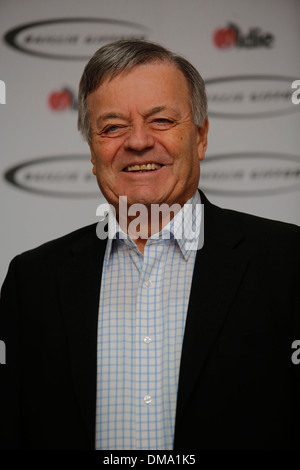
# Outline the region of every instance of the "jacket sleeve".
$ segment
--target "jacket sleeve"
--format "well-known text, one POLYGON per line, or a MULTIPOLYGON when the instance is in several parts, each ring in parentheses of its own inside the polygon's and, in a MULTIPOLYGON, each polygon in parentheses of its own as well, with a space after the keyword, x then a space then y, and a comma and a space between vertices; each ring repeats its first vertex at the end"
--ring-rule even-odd
POLYGON ((11 263, 5 280, 1 290, 0 305, 0 338, 1 342, 0 387, 0 449, 19 449, 22 447, 21 442, 21 408, 20 399, 21 379, 20 375, 21 367, 22 354, 20 342, 21 331, 18 304, 18 294, 16 284, 16 263, 17 257, 11 263))
MULTIPOLYGON (((300 446, 300 269, 299 274, 296 280, 296 297, 294 313, 294 319, 292 343, 291 356, 293 370, 294 388, 294 399, 295 407, 293 433, 294 448, 299 450, 300 446)), ((297 258, 300 260, 300 257, 297 258)))

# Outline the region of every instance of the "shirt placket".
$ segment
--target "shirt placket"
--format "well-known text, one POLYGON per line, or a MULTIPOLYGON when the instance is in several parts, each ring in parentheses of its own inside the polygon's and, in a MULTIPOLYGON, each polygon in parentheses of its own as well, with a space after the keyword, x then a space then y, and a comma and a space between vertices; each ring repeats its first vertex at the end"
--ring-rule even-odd
POLYGON ((136 415, 136 440, 137 448, 142 449, 156 449, 161 441, 161 414, 159 409, 161 402, 161 374, 162 352, 162 340, 163 336, 161 299, 162 279, 162 266, 164 262, 164 245, 158 242, 154 244, 145 245, 144 258, 136 302, 135 354, 134 377, 135 375, 135 398, 137 414, 136 415))

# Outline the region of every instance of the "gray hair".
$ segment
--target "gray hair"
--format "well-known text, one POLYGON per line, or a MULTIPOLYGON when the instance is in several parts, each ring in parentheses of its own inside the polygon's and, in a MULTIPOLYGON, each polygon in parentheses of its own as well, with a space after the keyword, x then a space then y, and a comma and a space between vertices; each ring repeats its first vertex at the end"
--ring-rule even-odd
POLYGON ((204 81, 193 65, 183 57, 178 55, 155 43, 143 40, 131 39, 133 40, 120 40, 106 45, 97 50, 87 64, 82 75, 79 86, 78 101, 78 129, 86 140, 90 143, 90 119, 87 107, 87 96, 94 91, 107 79, 112 79, 119 74, 128 72, 139 65, 157 62, 168 62, 175 65, 184 75, 189 86, 191 98, 191 110, 194 122, 198 126, 202 126, 207 115, 207 100, 204 81))

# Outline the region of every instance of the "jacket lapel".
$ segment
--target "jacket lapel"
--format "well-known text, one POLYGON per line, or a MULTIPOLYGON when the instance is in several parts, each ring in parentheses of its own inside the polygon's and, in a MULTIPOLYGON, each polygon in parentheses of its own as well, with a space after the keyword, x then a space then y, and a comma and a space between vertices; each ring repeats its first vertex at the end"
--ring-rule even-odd
POLYGON ((179 378, 177 404, 175 433, 190 397, 203 368, 215 343, 228 314, 231 301, 234 297, 248 263, 248 254, 244 250, 243 235, 239 228, 231 225, 228 219, 227 212, 209 203, 205 196, 201 192, 201 201, 204 205, 204 247, 197 252, 183 343, 179 378))
POLYGON ((96 225, 94 225, 88 234, 71 247, 69 260, 59 268, 59 282, 61 295, 60 299, 66 324, 66 330, 70 354, 71 370, 75 391, 87 429, 91 448, 94 448, 96 403, 97 327, 102 267, 106 243, 98 239, 96 235, 96 225))

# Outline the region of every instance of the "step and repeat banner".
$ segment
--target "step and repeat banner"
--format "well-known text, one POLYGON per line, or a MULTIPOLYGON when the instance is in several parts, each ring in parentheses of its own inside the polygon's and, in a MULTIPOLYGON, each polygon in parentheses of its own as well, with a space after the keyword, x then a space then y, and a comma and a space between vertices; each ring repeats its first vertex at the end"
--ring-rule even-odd
POLYGON ((88 146, 77 131, 77 88, 84 66, 92 54, 104 44, 122 38, 142 38, 158 42, 189 59, 198 68, 206 83, 209 106, 210 129, 207 156, 201 167, 200 186, 211 201, 221 206, 300 225, 300 2, 296 0, 222 0, 110 0, 54 0, 50 2, 39 0, 1 0, 0 5, 0 173, 1 177, 0 196, 1 213, 0 280, 1 285, 9 262, 14 255, 97 220, 96 209, 103 200, 92 173, 88 146))

